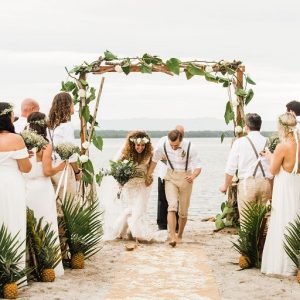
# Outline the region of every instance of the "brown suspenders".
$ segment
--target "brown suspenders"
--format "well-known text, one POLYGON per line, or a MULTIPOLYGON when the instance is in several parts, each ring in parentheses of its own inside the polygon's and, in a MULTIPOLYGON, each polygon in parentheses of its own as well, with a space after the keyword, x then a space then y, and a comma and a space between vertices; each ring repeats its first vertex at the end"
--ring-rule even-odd
MULTIPOLYGON (((258 169, 259 166, 261 170, 264 178, 266 177, 265 174, 261 161, 259 161, 255 168, 254 172, 253 173, 253 177, 255 177, 258 169)), ((249 137, 248 136, 246 137, 247 139, 250 143, 255 154, 257 159, 259 158, 259 155, 253 143, 249 137)))
MULTIPOLYGON (((189 142, 187 151, 187 155, 185 167, 185 171, 187 171, 188 167, 188 163, 190 152, 191 142, 189 142)), ((174 172, 174 168, 170 160, 169 161, 169 157, 167 153, 166 146, 166 142, 164 142, 164 149, 165 155, 169 164, 169 165, 174 172)))

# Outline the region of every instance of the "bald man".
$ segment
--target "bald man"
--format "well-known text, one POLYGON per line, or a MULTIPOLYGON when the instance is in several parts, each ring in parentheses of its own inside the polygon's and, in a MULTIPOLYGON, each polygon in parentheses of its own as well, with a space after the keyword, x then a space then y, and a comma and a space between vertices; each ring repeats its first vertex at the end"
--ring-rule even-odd
MULTIPOLYGON (((157 223, 159 230, 167 230, 167 220, 168 208, 168 204, 165 193, 165 183, 164 178, 166 174, 167 167, 166 165, 166 161, 161 161, 158 165, 156 173, 158 176, 158 200, 157 219, 157 223)), ((164 144, 165 141, 168 141, 168 137, 164 135, 159 141, 157 145, 160 146, 158 145, 164 144)), ((174 128, 183 134, 181 135, 184 135, 184 128, 182 125, 178 125, 174 128)), ((177 219, 177 223, 176 230, 178 230, 178 213, 176 213, 177 219)))
POLYGON ((38 102, 36 100, 29 98, 27 98, 23 100, 21 104, 21 115, 18 120, 14 122, 15 132, 18 133, 22 132, 25 128, 27 124, 27 117, 33 112, 38 112, 40 109, 38 102))

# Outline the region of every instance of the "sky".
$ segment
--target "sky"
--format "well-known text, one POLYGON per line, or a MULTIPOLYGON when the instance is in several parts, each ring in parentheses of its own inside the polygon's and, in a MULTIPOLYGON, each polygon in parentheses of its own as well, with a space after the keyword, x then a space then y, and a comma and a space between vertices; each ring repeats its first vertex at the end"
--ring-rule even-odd
MULTIPOLYGON (((0 20, 0 101, 15 102, 17 114, 22 100, 27 97, 32 97, 39 101, 42 111, 47 113, 54 95, 59 92, 62 79, 67 81, 65 66, 69 68, 84 61, 93 62, 107 49, 120 56, 142 56, 145 52, 165 58, 176 57, 181 59, 228 60, 242 60, 246 68, 246 72, 258 83, 254 88, 255 95, 245 112, 258 112, 264 120, 275 120, 279 114, 285 111, 285 104, 291 100, 300 100, 300 65, 299 61, 300 47, 300 1, 259 0, 246 1, 230 0, 225 1, 173 0, 153 1, 135 0, 110 1, 94 0, 79 1, 59 0, 42 1, 34 0, 1 1, 0 20)), ((127 76, 123 74, 107 74, 100 106, 99 119, 162 118, 196 118, 211 117, 222 119, 227 98, 227 91, 219 85, 205 81, 201 76, 187 81, 184 75, 171 77, 164 74, 131 74, 127 76)), ((101 76, 90 75, 88 79, 90 84, 98 88, 101 76)))

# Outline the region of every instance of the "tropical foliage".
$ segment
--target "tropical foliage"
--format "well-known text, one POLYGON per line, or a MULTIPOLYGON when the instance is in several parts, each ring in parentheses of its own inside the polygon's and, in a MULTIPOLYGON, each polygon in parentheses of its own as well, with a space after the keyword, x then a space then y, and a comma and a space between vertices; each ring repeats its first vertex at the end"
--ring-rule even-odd
POLYGON ((31 269, 23 267, 22 264, 25 265, 25 261, 22 261, 25 253, 25 246, 23 251, 22 249, 24 242, 20 243, 18 239, 18 235, 12 236, 3 224, 0 228, 0 295, 3 296, 3 289, 6 284, 15 283, 18 285, 24 284, 26 281, 26 277, 31 271, 31 269))
POLYGON ((54 269, 58 265, 61 260, 61 256, 60 245, 57 235, 55 231, 51 229, 51 224, 44 222, 43 217, 38 220, 35 218, 34 213, 31 209, 27 209, 27 245, 29 252, 31 262, 35 268, 34 277, 39 281, 43 281, 43 270, 50 269, 54 269))
POLYGON ((78 253, 82 253, 85 259, 87 259, 94 255, 101 249, 100 244, 103 235, 101 219, 101 212, 99 212, 98 203, 97 201, 93 201, 89 206, 83 207, 79 203, 75 204, 74 200, 71 196, 67 196, 64 200, 61 207, 63 214, 63 218, 60 225, 64 230, 64 237, 68 246, 68 257, 70 258, 78 253))
POLYGON ((249 267, 253 267, 260 268, 260 253, 259 244, 260 234, 262 229, 262 225, 267 212, 271 209, 270 208, 261 203, 249 203, 251 204, 246 204, 246 206, 242 213, 243 218, 240 225, 241 225, 240 229, 238 233, 238 238, 237 242, 233 244, 234 249, 238 251, 241 255, 247 258, 249 262, 249 267))

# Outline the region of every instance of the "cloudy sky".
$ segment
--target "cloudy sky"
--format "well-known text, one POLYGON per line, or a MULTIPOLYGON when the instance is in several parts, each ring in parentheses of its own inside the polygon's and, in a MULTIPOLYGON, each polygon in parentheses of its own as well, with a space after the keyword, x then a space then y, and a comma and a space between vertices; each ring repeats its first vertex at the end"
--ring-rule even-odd
MULTIPOLYGON (((285 0, 253 1, 229 0, 225 1, 173 0, 153 1, 133 0, 111 1, 93 0, 80 1, 59 0, 41 1, 35 0, 1 1, 0 20, 0 67, 0 100, 15 102, 18 113, 20 103, 24 97, 35 97, 41 104, 42 111, 47 112, 53 97, 60 90, 60 81, 68 79, 64 67, 71 67, 84 61, 93 61, 107 49, 121 56, 132 56, 141 55, 146 52, 166 58, 175 57, 184 59, 231 60, 242 60, 246 66, 246 70, 256 82, 255 97, 246 111, 260 113, 265 120, 274 120, 285 108, 285 103, 293 99, 300 99, 300 65, 299 61, 300 47, 300 5, 298 1, 285 0)), ((107 74, 99 117, 104 119, 145 118, 187 118, 210 117, 223 118, 224 108, 227 98, 226 90, 199 77, 187 81, 184 75, 172 78, 162 74, 145 75, 141 74, 107 74)), ((89 76, 90 83, 98 88, 100 76, 89 76)))

